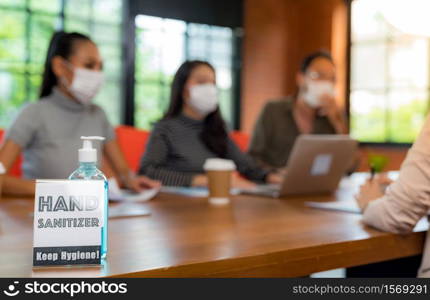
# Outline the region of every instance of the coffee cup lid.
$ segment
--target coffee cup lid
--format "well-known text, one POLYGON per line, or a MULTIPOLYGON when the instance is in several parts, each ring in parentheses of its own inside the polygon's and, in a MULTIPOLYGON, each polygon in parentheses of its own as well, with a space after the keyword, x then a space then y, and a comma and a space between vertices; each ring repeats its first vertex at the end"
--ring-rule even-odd
POLYGON ((210 159, 206 159, 204 166, 203 165, 204 170, 234 170, 237 168, 236 167, 235 163, 231 160, 216 158, 208 158, 210 159))

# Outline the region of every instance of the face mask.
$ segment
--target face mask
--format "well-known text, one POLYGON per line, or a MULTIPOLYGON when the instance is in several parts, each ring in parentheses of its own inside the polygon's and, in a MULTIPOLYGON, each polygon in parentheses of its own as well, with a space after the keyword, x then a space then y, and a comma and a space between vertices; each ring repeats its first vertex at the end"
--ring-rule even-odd
POLYGON ((213 84, 198 84, 200 85, 195 85, 190 88, 190 94, 189 105, 197 112, 203 116, 205 116, 217 109, 219 101, 218 98, 218 92, 216 86, 213 84))
POLYGON ((325 95, 327 95, 333 97, 335 96, 335 92, 333 83, 329 81, 308 81, 307 88, 306 92, 304 93, 303 97, 305 101, 309 106, 313 108, 317 108, 321 106, 321 101, 320 99, 325 95))
POLYGON ((78 68, 74 67, 74 77, 72 82, 70 85, 66 85, 71 94, 80 102, 85 105, 90 104, 94 97, 96 96, 102 85, 104 80, 103 72, 90 70, 83 68, 78 68))

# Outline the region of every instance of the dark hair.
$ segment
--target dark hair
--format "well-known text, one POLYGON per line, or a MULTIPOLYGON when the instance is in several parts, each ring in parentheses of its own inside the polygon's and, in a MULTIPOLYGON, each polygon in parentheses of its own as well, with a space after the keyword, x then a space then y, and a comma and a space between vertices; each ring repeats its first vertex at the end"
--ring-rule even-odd
POLYGON ((42 83, 40 91, 40 98, 46 97, 52 93, 53 87, 57 85, 57 79, 52 69, 52 60, 55 56, 59 56, 67 59, 70 57, 74 50, 76 42, 81 41, 92 41, 88 36, 75 32, 67 33, 63 31, 59 31, 54 33, 50 41, 45 62, 42 83))
MULTIPOLYGON (((200 138, 207 147, 221 158, 225 158, 227 151, 227 142, 228 136, 225 124, 220 112, 219 107, 215 111, 207 115, 204 120, 204 128, 200 135, 200 138)), ((170 105, 163 119, 169 119, 177 116, 182 112, 183 104, 184 104, 183 93, 185 85, 193 70, 198 66, 205 65, 215 71, 212 65, 204 61, 194 60, 184 62, 179 68, 174 76, 171 88, 170 105)))
POLYGON ((324 58, 328 60, 332 63, 334 64, 333 58, 329 52, 322 50, 315 52, 310 54, 304 58, 302 62, 300 67, 300 71, 303 73, 307 73, 306 72, 314 60, 320 58, 324 58))

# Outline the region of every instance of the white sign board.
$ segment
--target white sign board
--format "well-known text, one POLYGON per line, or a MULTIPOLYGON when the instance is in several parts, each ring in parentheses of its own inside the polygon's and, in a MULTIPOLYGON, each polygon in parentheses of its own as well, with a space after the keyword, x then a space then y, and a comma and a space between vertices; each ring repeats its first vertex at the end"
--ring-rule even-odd
POLYGON ((33 266, 88 264, 101 264, 101 242, 103 222, 103 212, 105 197, 103 180, 37 180, 36 185, 34 219, 33 260, 33 266))

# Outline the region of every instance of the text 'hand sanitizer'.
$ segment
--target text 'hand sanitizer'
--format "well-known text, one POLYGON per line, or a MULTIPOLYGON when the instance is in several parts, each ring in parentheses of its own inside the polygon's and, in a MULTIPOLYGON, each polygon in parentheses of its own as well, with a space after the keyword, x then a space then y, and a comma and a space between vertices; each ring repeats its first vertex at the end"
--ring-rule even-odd
POLYGON ((70 180, 104 180, 105 194, 104 200, 103 219, 103 226, 101 232, 101 250, 102 258, 105 258, 107 254, 107 247, 108 205, 108 182, 105 176, 97 167, 97 150, 93 148, 92 141, 102 141, 106 138, 97 136, 82 136, 81 138, 83 141, 83 147, 79 151, 79 168, 74 171, 69 177, 70 180))

